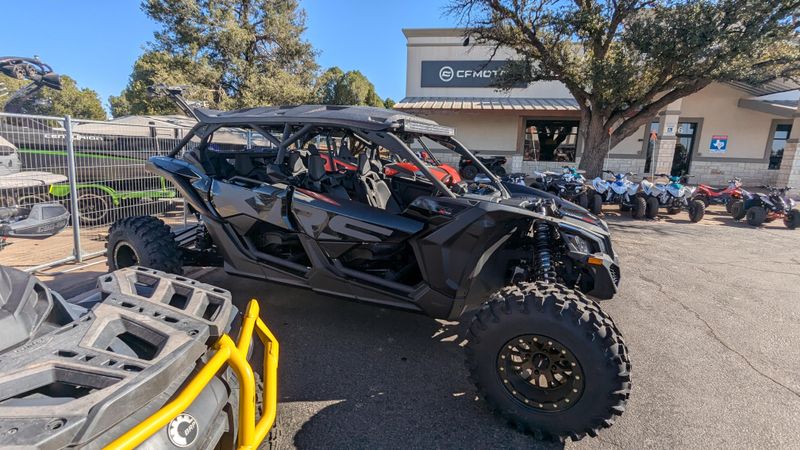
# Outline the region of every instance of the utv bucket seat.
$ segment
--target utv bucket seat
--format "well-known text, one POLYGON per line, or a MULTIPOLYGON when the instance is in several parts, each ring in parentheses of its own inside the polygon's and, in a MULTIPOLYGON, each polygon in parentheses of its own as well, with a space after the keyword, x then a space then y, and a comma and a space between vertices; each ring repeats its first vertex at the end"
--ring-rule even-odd
POLYGON ((374 207, 386 210, 388 212, 395 213, 400 212, 399 206, 385 181, 381 178, 380 174, 374 171, 373 166, 366 152, 359 154, 356 190, 359 200, 374 207))

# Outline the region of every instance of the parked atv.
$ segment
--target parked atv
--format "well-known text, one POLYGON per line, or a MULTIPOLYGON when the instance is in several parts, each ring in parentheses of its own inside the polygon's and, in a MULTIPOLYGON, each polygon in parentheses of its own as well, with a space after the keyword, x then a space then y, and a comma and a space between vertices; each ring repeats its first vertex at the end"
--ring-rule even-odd
POLYGON ((796 204, 793 199, 789 198, 787 194, 791 187, 779 188, 771 186, 760 186, 769 192, 765 194, 761 193, 747 193, 744 199, 736 202, 732 206, 732 216, 736 221, 746 217, 747 223, 752 226, 760 226, 764 223, 773 221, 777 219, 782 219, 786 227, 790 229, 796 229, 800 224, 800 210, 796 209, 796 204))
POLYGON ((585 178, 583 172, 569 166, 562 166, 562 173, 550 172, 534 172, 535 181, 530 186, 553 193, 566 200, 588 209, 594 214, 599 214, 602 209, 602 198, 596 198, 595 192, 585 178))
POLYGON ((473 180, 483 170, 487 170, 500 177, 504 176, 506 172, 504 165, 506 164, 507 158, 503 156, 491 156, 485 157, 477 156, 480 152, 476 152, 471 156, 461 156, 459 163, 459 172, 464 180, 473 180), (475 162, 479 160, 480 166, 475 162))
POLYGON ((674 176, 666 174, 655 174, 656 177, 668 178, 669 183, 653 183, 647 180, 642 180, 640 197, 645 200, 645 208, 643 216, 639 210, 633 215, 638 218, 655 218, 660 208, 665 208, 668 214, 675 214, 687 209, 691 223, 699 222, 705 215, 705 203, 699 198, 693 197, 694 189, 683 184, 689 176, 674 176))
POLYGON ((129 217, 112 225, 107 242, 109 266, 115 268, 141 264, 179 273, 185 265, 222 265, 229 274, 288 284, 359 301, 422 313, 432 317, 470 321, 466 350, 467 365, 478 392, 505 419, 537 436, 579 439, 609 425, 622 413, 630 391, 630 364, 625 346, 614 322, 588 296, 612 298, 620 281, 619 263, 605 225, 589 213, 562 207, 526 186, 513 185, 514 193, 454 137, 454 129, 409 114, 380 108, 307 105, 292 107, 268 107, 226 112, 196 109, 199 123, 168 156, 150 158, 149 169, 172 182, 198 215, 198 224, 175 234, 155 217, 129 217), (277 158, 246 154, 258 164, 238 164, 246 173, 230 172, 228 158, 207 149, 215 133, 226 128, 251 129, 280 144, 277 158), (331 175, 325 171, 323 159, 309 155, 306 165, 298 152, 308 142, 331 133, 359 138, 372 150, 359 153, 357 171, 331 175), (447 186, 412 149, 425 138, 471 162, 489 178, 485 183, 463 181, 447 186), (388 178, 377 167, 388 152, 417 167, 417 172, 401 171, 388 178), (265 163, 265 171, 248 169, 265 163))
POLYGON ((127 268, 99 277, 96 289, 66 300, 29 274, 0 265, 0 434, 3 448, 96 449, 262 448, 274 446, 276 435, 272 431, 276 416, 278 343, 259 316, 258 304, 252 300, 243 318, 237 343, 227 333, 237 313, 229 292, 190 279, 140 267, 127 268), (247 360, 254 330, 264 345, 264 386, 256 377, 247 360))
POLYGON ((698 184, 692 198, 701 200, 704 204, 706 208, 712 204, 724 204, 728 213, 732 212, 731 208, 734 202, 742 198, 741 180, 735 177, 728 181, 728 186, 723 189, 715 189, 705 184, 698 184))
POLYGON ((590 210, 596 209, 604 203, 619 205, 620 211, 633 211, 634 217, 642 218, 645 207, 644 200, 637 195, 639 188, 639 184, 631 181, 627 178, 636 175, 630 172, 624 174, 606 170, 602 173, 607 173, 613 176, 613 179, 605 180, 599 177, 595 178, 592 182, 592 186, 596 194, 591 201, 592 203, 590 210))

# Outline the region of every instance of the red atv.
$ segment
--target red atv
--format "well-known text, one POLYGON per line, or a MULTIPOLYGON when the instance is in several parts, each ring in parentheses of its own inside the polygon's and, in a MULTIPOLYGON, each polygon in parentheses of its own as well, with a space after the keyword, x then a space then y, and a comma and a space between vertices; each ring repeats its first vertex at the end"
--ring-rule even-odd
MULTIPOLYGON (((425 162, 432 174, 438 178, 448 186, 459 183, 461 179, 459 172, 451 166, 441 163, 430 154, 427 151, 418 152, 418 156, 425 162)), ((319 152, 319 154, 325 161, 325 171, 331 173, 336 172, 356 171, 358 167, 355 159, 347 156, 332 154, 329 150, 328 152, 319 152)), ((391 177, 401 173, 406 173, 412 175, 421 174, 420 169, 408 161, 399 161, 393 162, 385 161, 386 165, 383 168, 383 173, 387 176, 391 177)))
POLYGON ((724 204, 728 213, 731 213, 731 208, 734 202, 743 198, 741 181, 737 176, 728 181, 728 186, 723 189, 715 189, 705 184, 698 185, 693 195, 693 199, 701 200, 707 208, 711 204, 724 204))

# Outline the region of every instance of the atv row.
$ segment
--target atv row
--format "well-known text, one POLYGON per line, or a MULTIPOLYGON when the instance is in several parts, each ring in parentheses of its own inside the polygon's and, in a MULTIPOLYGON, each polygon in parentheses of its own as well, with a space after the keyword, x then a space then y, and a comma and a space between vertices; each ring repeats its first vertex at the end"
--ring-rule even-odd
POLYGON ((757 227, 781 218, 788 229, 796 229, 800 224, 800 211, 796 206, 796 202, 787 195, 791 187, 778 188, 773 186, 764 185, 760 188, 767 189, 767 193, 751 193, 743 191, 742 199, 734 202, 731 207, 731 214, 735 221, 745 219, 749 225, 757 227))
POLYGON ((612 299, 620 283, 620 267, 606 224, 588 212, 539 190, 502 181, 454 137, 454 130, 423 118, 391 110, 365 107, 308 105, 258 108, 226 112, 194 109, 198 123, 169 155, 149 158, 148 169, 172 182, 197 218, 197 225, 175 230, 148 216, 124 218, 111 227, 108 238, 108 264, 113 270, 137 264, 179 274, 188 265, 220 265, 229 274, 301 287, 334 296, 425 314, 434 318, 468 320, 466 363, 477 390, 494 411, 521 429, 544 438, 579 439, 611 425, 624 410, 630 391, 630 361, 619 329, 592 299, 612 299), (472 162, 487 179, 467 181, 435 174, 423 153, 435 145, 472 162), (215 135, 233 129, 257 133, 272 145, 225 148, 215 145, 215 135), (360 149, 348 165, 331 165, 328 141, 360 149))

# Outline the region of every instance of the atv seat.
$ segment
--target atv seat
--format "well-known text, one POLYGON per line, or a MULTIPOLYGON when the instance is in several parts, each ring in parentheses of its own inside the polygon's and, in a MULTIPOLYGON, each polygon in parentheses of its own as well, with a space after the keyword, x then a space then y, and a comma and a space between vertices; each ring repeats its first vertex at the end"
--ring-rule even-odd
POLYGON ((379 173, 375 172, 373 164, 369 159, 366 152, 359 154, 356 188, 356 193, 359 200, 373 207, 382 209, 392 213, 400 213, 400 208, 397 202, 393 197, 391 191, 386 183, 381 177, 379 173))

